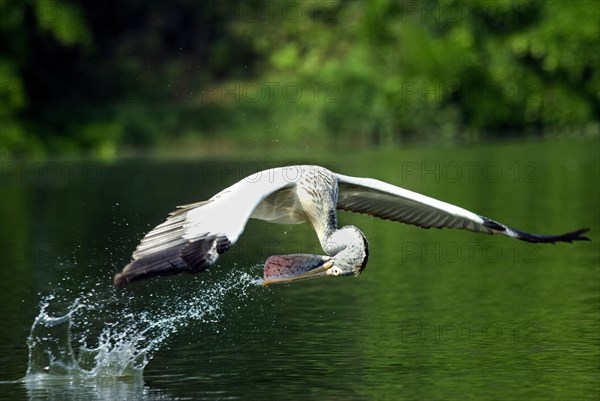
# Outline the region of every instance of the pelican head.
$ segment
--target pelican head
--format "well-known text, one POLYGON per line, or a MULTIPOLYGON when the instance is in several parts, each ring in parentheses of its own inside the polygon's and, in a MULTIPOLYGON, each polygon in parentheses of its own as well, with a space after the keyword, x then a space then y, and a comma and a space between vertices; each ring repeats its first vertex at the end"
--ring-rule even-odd
POLYGON ((358 276, 366 266, 368 258, 368 243, 366 238, 360 230, 353 226, 346 226, 333 232, 327 239, 323 247, 329 256, 306 254, 272 255, 265 263, 263 285, 278 284, 329 276, 342 276, 353 275, 358 276))
POLYGON ((326 275, 339 276, 353 275, 358 276, 366 267, 368 259, 368 241, 362 232, 355 226, 349 225, 335 231, 328 238, 324 248, 327 253, 332 256, 331 262, 333 262, 330 268, 325 271, 326 275))

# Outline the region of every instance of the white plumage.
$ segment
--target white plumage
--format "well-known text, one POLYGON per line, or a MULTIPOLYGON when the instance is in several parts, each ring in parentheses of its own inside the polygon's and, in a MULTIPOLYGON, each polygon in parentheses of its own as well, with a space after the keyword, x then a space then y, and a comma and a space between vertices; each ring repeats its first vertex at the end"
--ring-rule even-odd
POLYGON ((293 224, 308 222, 313 226, 327 256, 302 254, 270 257, 265 266, 265 276, 269 282, 283 282, 326 275, 359 274, 366 266, 368 251, 367 238, 355 227, 349 226, 338 229, 336 211, 341 210, 367 214, 380 218, 428 228, 456 228, 491 234, 500 234, 530 242, 569 242, 588 239, 582 236, 587 228, 555 236, 528 234, 459 207, 375 179, 352 177, 334 173, 322 167, 306 165, 275 168, 260 172, 246 178, 225 189, 206 201, 180 206, 167 220, 150 231, 143 239, 133 254, 133 260, 115 278, 115 284, 119 285, 148 277, 186 272, 194 273, 202 271, 214 263, 221 254, 234 244, 242 233, 249 218, 254 218, 281 224, 293 224))

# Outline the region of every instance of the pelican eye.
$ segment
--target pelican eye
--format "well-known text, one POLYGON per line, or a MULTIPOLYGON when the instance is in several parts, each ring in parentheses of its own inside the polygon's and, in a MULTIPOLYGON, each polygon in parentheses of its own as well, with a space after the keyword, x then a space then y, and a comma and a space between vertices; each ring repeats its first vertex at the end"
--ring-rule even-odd
POLYGON ((337 276, 341 274, 342 274, 342 270, 339 267, 335 266, 331 268, 331 274, 337 276))

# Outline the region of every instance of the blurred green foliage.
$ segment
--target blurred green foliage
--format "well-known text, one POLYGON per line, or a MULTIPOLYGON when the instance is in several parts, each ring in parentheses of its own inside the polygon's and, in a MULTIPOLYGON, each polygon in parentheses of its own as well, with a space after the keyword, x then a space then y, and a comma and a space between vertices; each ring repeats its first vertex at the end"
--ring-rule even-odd
POLYGON ((393 145, 408 141, 467 141, 526 134, 543 135, 549 132, 597 132, 600 113, 600 2, 593 0, 561 1, 517 0, 313 1, 188 1, 134 1, 0 0, 0 120, 0 156, 39 156, 51 153, 91 153, 108 158, 125 149, 209 143, 236 146, 283 144, 393 145))

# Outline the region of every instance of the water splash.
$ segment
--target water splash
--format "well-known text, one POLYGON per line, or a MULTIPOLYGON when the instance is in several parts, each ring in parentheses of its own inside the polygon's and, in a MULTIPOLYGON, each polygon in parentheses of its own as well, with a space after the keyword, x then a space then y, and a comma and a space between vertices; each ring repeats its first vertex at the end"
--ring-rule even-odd
POLYGON ((242 298, 247 297, 248 289, 260 283, 256 279, 245 273, 231 271, 224 279, 196 289, 191 294, 183 294, 180 289, 172 291, 180 295, 151 296, 144 300, 144 311, 137 310, 135 303, 140 300, 132 296, 124 297, 123 293, 113 291, 107 296, 106 291, 97 290, 83 291, 71 302, 55 294, 46 296, 41 302, 39 315, 35 318, 28 340, 29 358, 25 382, 35 382, 61 377, 69 380, 141 378, 143 370, 154 354, 168 338, 191 322, 214 323, 221 319, 226 301, 231 296, 242 298), (53 314, 52 309, 60 310, 53 314))

